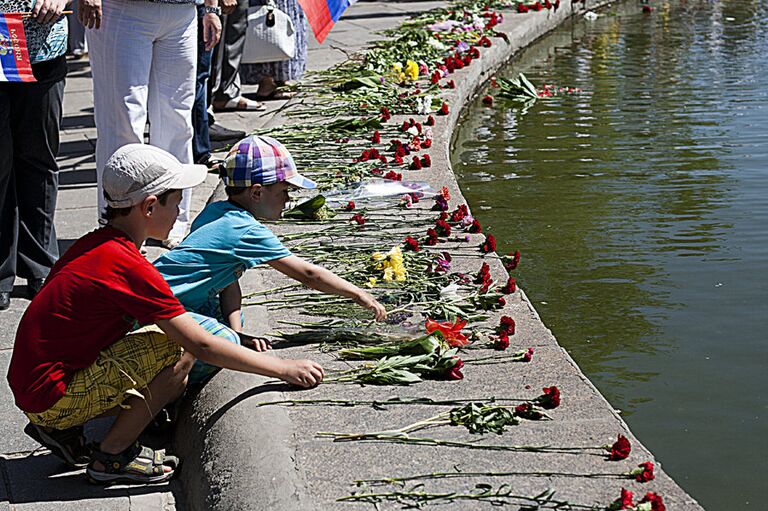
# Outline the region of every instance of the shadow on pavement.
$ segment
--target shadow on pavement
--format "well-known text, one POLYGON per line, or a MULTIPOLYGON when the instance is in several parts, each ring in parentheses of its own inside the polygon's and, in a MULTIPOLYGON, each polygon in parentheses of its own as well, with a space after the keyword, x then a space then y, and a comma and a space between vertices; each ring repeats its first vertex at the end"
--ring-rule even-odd
POLYGON ((99 500, 155 493, 166 493, 173 490, 174 483, 165 483, 156 485, 138 486, 117 485, 110 487, 99 486, 88 483, 84 474, 84 469, 73 471, 52 454, 33 454, 26 457, 1 460, 3 475, 10 490, 7 496, 9 504, 73 501, 99 500))

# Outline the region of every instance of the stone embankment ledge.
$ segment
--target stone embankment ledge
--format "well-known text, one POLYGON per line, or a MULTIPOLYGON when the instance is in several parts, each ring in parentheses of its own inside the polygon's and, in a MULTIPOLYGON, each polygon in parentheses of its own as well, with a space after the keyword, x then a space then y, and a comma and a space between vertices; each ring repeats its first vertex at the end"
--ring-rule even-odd
MULTIPOLYGON (((358 479, 385 478, 437 472, 520 472, 504 478, 479 477, 421 481, 423 491, 468 493, 478 483, 507 484, 515 495, 536 495, 548 489, 556 490, 555 498, 585 505, 606 505, 617 498, 622 487, 632 490, 638 499, 648 491, 661 494, 668 510, 697 510, 702 508, 657 466, 656 479, 644 485, 631 479, 560 476, 551 473, 584 474, 621 474, 646 461, 656 461, 631 433, 626 424, 577 367, 543 323, 522 290, 516 292, 501 312, 516 319, 517 329, 510 349, 536 348, 532 363, 466 366, 464 380, 456 382, 430 381, 407 387, 386 387, 326 384, 303 392, 263 378, 223 371, 184 405, 174 447, 186 462, 181 477, 184 500, 176 504, 182 509, 247 510, 359 509, 369 505, 336 501, 356 490, 352 482, 358 479), (613 443, 619 433, 628 437, 633 445, 629 459, 611 463, 600 453, 576 454, 491 451, 388 443, 336 442, 316 438, 317 431, 360 432, 397 428, 445 410, 449 407, 392 406, 380 411, 371 407, 295 406, 263 406, 265 402, 289 399, 361 399, 382 400, 392 397, 429 397, 435 399, 536 397, 543 386, 558 385, 563 397, 561 406, 550 412, 551 421, 527 421, 501 435, 483 439, 484 443, 514 445, 595 446, 613 443)), ((485 81, 516 52, 573 16, 609 2, 563 3, 559 10, 518 15, 505 11, 505 21, 497 28, 509 35, 509 45, 495 38, 493 47, 483 50, 481 58, 452 76, 458 86, 447 93, 450 115, 438 117, 431 151, 432 169, 405 178, 427 181, 436 188, 447 186, 451 194, 451 210, 464 201, 449 162, 449 144, 462 107, 485 81)), ((262 334, 282 328, 278 319, 309 320, 277 306, 246 308, 247 329, 262 334)), ((476 273, 483 260, 489 263, 495 280, 502 282, 506 275, 499 259, 475 255, 454 259, 454 270, 476 273)), ((277 271, 249 271, 243 280, 245 292, 276 287, 288 283, 277 271)), ((342 363, 314 348, 296 346, 275 350, 280 357, 318 359, 326 368, 343 369, 342 363)), ((438 428, 423 436, 449 439, 467 439, 463 428, 438 428)), ((459 501, 446 505, 451 509, 489 508, 488 502, 459 501)), ((278 126, 292 123, 293 119, 277 115, 268 124, 278 126)), ((281 232, 317 228, 279 225, 275 228, 281 232)), ((397 503, 382 503, 381 508, 400 508, 397 503)), ((322 111, 316 121, 323 122, 322 111)))

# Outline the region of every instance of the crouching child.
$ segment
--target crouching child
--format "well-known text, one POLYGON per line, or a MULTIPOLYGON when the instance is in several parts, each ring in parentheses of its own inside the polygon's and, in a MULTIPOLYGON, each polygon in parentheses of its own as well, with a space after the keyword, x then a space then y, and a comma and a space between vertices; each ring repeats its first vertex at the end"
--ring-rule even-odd
POLYGON ((196 358, 229 369, 269 376, 308 388, 323 379, 323 369, 309 360, 284 360, 238 346, 207 332, 189 316, 156 269, 139 252, 146 238, 166 239, 177 216, 182 189, 194 187, 205 179, 206 167, 197 165, 183 165, 166 151, 147 145, 131 144, 120 148, 107 162, 102 176, 108 207, 108 224, 80 238, 53 267, 41 291, 32 301, 18 326, 8 378, 17 405, 31 421, 24 430, 74 468, 87 465, 86 475, 93 482, 155 483, 170 479, 179 464, 178 458, 136 443, 139 435, 162 406, 181 396, 196 358), (82 426, 89 420, 106 415, 118 415, 103 439, 92 450, 85 446, 82 426), (147 326, 135 330, 135 324, 147 326))
MULTIPOLYGON (((386 319, 385 308, 367 292, 327 270, 293 255, 270 230, 256 219, 275 220, 280 219, 292 188, 314 189, 317 184, 300 174, 290 153, 285 146, 273 138, 262 136, 250 136, 235 145, 222 164, 221 176, 226 187, 227 200, 209 204, 193 222, 190 233, 178 246, 156 259, 154 263, 175 295, 188 311, 215 318, 236 331, 241 331, 242 325, 240 278, 245 270, 265 264, 315 290, 350 298, 358 305, 370 310, 376 320, 386 319)), ((211 376, 217 368, 198 362, 189 380, 198 383, 211 376)), ((254 348, 260 351, 268 348, 264 340, 257 340, 254 348)), ((208 323, 207 328, 222 329, 221 325, 208 323)))

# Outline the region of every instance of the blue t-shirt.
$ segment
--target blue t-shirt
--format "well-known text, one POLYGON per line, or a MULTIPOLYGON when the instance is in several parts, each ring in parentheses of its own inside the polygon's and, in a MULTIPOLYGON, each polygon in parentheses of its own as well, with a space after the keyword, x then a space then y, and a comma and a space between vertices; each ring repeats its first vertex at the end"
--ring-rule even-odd
POLYGON ((237 280, 245 270, 270 261, 290 256, 290 252, 271 231, 259 222, 247 211, 227 201, 209 204, 193 222, 190 234, 178 246, 159 257, 154 264, 183 306, 188 310, 210 315, 212 302, 218 304, 218 295, 225 288, 237 280))

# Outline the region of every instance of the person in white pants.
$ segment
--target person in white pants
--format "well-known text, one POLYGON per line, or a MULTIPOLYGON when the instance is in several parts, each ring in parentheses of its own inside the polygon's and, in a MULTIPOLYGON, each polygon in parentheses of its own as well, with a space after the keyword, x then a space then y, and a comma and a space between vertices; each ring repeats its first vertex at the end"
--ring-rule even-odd
MULTIPOLYGON (((94 114, 97 131, 96 155, 99 221, 103 222, 106 203, 103 195, 102 174, 106 161, 118 148, 131 143, 144 143, 145 124, 149 121, 149 143, 167 151, 183 163, 192 163, 192 136, 191 111, 194 100, 197 53, 197 13, 194 0, 110 0, 104 3, 99 26, 87 32, 94 91, 94 114)), ((207 11, 203 19, 204 39, 211 48, 218 42, 221 30, 216 0, 205 0, 207 11)), ((172 245, 184 238, 189 220, 191 191, 185 190, 178 217, 166 243, 172 245)), ((98 0, 88 0, 86 4, 99 4, 98 0)), ((90 13, 86 12, 80 16, 87 19, 90 13)), ((81 0, 80 9, 87 8, 81 0)))

